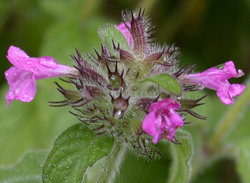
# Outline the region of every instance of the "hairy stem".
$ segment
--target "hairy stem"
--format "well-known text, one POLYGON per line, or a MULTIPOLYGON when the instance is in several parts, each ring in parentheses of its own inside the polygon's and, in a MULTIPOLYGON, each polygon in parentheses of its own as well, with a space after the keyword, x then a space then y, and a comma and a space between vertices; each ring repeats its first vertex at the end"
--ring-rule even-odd
POLYGON ((113 146, 113 148, 109 155, 107 157, 104 164, 99 177, 98 183, 113 183, 117 174, 119 171, 121 164, 124 159, 124 157, 126 150, 126 145, 122 144, 118 144, 116 141, 113 146))

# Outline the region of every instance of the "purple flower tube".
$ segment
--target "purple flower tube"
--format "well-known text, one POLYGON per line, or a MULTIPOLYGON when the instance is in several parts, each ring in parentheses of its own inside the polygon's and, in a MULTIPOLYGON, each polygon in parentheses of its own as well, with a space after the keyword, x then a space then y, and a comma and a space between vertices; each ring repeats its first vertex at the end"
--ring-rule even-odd
POLYGON ((24 51, 19 48, 14 46, 9 46, 7 58, 13 65, 12 67, 5 72, 5 76, 9 85, 9 89, 5 97, 6 101, 7 101, 8 105, 11 104, 12 100, 19 100, 23 102, 29 102, 33 100, 35 96, 36 92, 36 80, 55 77, 66 76, 72 76, 77 75, 77 71, 75 68, 66 66, 65 65, 61 65, 56 62, 54 58, 47 56, 37 58, 33 57, 29 57, 24 51))

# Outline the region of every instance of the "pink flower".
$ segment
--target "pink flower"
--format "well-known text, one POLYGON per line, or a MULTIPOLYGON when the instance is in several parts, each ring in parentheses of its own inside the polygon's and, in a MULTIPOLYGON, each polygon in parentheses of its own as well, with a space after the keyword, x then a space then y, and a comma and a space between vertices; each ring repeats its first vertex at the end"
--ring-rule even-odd
POLYGON ((223 103, 228 105, 234 103, 234 101, 233 97, 240 95, 245 89, 245 85, 241 84, 230 84, 228 80, 228 79, 233 78, 237 78, 243 76, 244 74, 242 70, 236 70, 234 63, 231 61, 227 61, 224 66, 223 69, 220 69, 213 67, 202 72, 201 73, 184 75, 180 76, 180 79, 183 83, 188 84, 197 84, 210 89, 215 90, 217 91, 217 95, 221 101, 223 103))
POLYGON ((9 46, 8 52, 7 59, 14 65, 4 73, 9 85, 9 89, 5 97, 8 104, 10 104, 12 100, 19 100, 23 102, 28 102, 32 101, 36 93, 36 80, 41 79, 62 76, 72 76, 77 74, 77 70, 74 68, 58 64, 52 57, 47 56, 39 57, 40 58, 29 57, 24 51, 19 48, 14 46, 9 46))
POLYGON ((121 23, 117 26, 116 27, 123 35, 127 41, 128 45, 131 47, 133 47, 133 39, 129 29, 131 26, 129 22, 124 22, 126 23, 121 23))
POLYGON ((143 121, 142 127, 143 131, 144 131, 151 136, 153 136, 153 143, 156 144, 163 136, 164 135, 166 139, 171 141, 174 140, 175 132, 177 128, 183 126, 184 122, 182 118, 175 110, 179 109, 180 108, 180 104, 178 102, 171 98, 167 99, 165 99, 158 102, 152 103, 148 108, 149 113, 146 116, 143 121))

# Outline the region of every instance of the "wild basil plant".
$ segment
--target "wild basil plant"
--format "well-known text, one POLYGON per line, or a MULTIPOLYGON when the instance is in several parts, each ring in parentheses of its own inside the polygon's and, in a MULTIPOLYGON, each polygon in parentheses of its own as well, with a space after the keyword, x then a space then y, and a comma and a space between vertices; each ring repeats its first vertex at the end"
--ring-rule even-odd
MULTIPOLYGON (((150 161, 161 158, 165 153, 165 149, 160 147, 160 143, 183 147, 188 146, 187 139, 191 138, 183 128, 188 123, 185 118, 189 115, 205 120, 204 116, 195 112, 194 108, 201 105, 205 95, 194 98, 188 97, 188 93, 206 88, 216 91, 219 100, 226 105, 233 104, 236 96, 240 95, 245 89, 244 84, 231 84, 228 80, 232 78, 237 78, 244 75, 243 70, 237 70, 233 61, 227 61, 222 65, 210 68, 200 73, 195 72, 194 65, 182 65, 179 61, 180 51, 173 45, 159 45, 151 38, 152 26, 149 18, 144 15, 144 10, 135 13, 124 11, 122 15, 122 23, 115 25, 108 24, 100 28, 99 33, 102 43, 99 49, 84 57, 77 49, 71 56, 74 66, 61 65, 52 56, 32 57, 16 46, 10 46, 8 50, 7 59, 14 65, 4 73, 9 85, 9 89, 6 95, 6 100, 9 106, 13 100, 19 100, 23 102, 31 102, 36 94, 36 80, 54 77, 61 77, 61 82, 65 82, 73 86, 69 89, 56 82, 57 90, 64 96, 64 100, 50 102, 50 106, 60 107, 67 106, 73 107, 70 113, 78 119, 80 123, 71 127, 61 134, 50 153, 43 167, 43 182, 79 182, 88 180, 88 174, 91 174, 91 166, 99 163, 101 168, 97 182, 113 182, 126 153, 131 152, 150 161)), ((186 159, 180 159, 182 165, 186 159)))

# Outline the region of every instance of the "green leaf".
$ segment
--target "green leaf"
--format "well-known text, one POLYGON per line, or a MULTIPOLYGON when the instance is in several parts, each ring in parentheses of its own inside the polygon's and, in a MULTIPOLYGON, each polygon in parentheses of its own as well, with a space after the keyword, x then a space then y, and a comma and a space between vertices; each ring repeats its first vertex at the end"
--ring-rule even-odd
POLYGON ((42 182, 41 175, 42 169, 41 169, 43 162, 44 162, 47 155, 47 152, 29 152, 24 155, 17 163, 9 166, 0 167, 0 183, 40 183, 42 182))
POLYGON ((237 169, 240 175, 243 182, 244 183, 249 183, 250 181, 250 173, 249 175, 250 169, 250 140, 249 138, 242 141, 238 144, 237 153, 237 169))
POLYGON ((164 89, 167 90, 167 91, 177 95, 180 95, 182 91, 181 89, 181 85, 180 84, 174 77, 164 73, 165 74, 161 74, 150 77, 143 80, 143 82, 146 81, 152 82, 160 86, 164 89))
POLYGON ((191 161, 193 153, 193 144, 191 135, 189 133, 182 131, 181 133, 177 134, 178 141, 182 144, 180 145, 174 144, 172 143, 170 148, 172 157, 172 164, 170 168, 169 177, 168 183, 187 183, 190 181, 191 175, 191 161))
POLYGON ((119 43, 121 49, 126 50, 130 50, 130 49, 126 40, 122 33, 113 25, 108 24, 100 28, 98 32, 101 39, 106 45, 109 49, 111 52, 113 49, 113 44, 112 42, 113 40, 115 44, 117 44, 119 43))
POLYGON ((123 165, 124 157, 125 153, 126 155, 127 149, 127 144, 122 144, 116 141, 117 142, 114 142, 111 152, 105 157, 97 161, 92 167, 87 170, 86 175, 84 178, 84 182, 90 183, 94 183, 98 182, 99 183, 114 182, 115 179, 116 181, 116 177, 117 173, 119 176, 120 172, 120 168, 122 163, 123 165))
POLYGON ((35 98, 32 102, 28 103, 24 103, 19 101, 13 101, 11 105, 7 107, 4 98, 5 93, 7 92, 7 87, 2 88, 0 95, 1 100, 0 105, 1 110, 0 111, 1 120, 0 125, 0 145, 1 149, 0 154, 0 164, 9 164, 17 161, 18 158, 24 153, 31 149, 44 149, 49 148, 52 143, 52 140, 56 138, 64 129, 78 121, 74 116, 68 113, 69 107, 59 108, 53 108, 48 106, 48 101, 56 101, 61 100, 58 96, 60 95, 57 91, 52 79, 50 80, 38 81, 38 90, 37 94, 35 98))
POLYGON ((107 155, 111 151, 113 140, 105 135, 98 136, 92 131, 83 124, 81 123, 72 126, 62 133, 57 139, 54 144, 54 146, 47 159, 43 169, 43 183, 59 183, 63 182, 66 183, 78 183, 82 181, 85 172, 87 168, 91 166, 99 159, 107 155))

